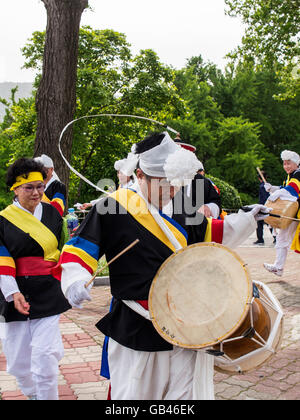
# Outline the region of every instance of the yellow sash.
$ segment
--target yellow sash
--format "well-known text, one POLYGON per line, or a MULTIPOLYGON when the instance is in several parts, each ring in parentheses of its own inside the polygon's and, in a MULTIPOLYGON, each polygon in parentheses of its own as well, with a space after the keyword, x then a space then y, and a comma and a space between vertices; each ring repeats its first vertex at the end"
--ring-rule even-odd
MULTIPOLYGON (((291 245, 291 249, 297 252, 300 252, 300 222, 298 222, 298 224, 294 237, 293 241, 291 245)), ((297 214, 297 218, 300 219, 300 209, 297 214)))
POLYGON ((2 216, 17 227, 24 232, 29 234, 31 238, 32 238, 41 246, 44 251, 44 259, 47 261, 59 261, 60 252, 58 249, 58 243, 57 239, 53 233, 41 222, 37 218, 25 211, 14 205, 7 206, 7 208, 0 212, 1 217, 2 216))
POLYGON ((45 193, 44 192, 42 199, 43 202, 50 203, 51 200, 47 197, 45 193))
MULTIPOLYGON (((175 248, 161 229, 149 211, 145 202, 138 194, 133 191, 128 189, 120 188, 112 194, 110 196, 120 203, 138 222, 148 230, 162 242, 170 248, 175 253, 175 248)), ((185 236, 171 223, 164 218, 164 221, 183 248, 187 246, 187 242, 185 236)))

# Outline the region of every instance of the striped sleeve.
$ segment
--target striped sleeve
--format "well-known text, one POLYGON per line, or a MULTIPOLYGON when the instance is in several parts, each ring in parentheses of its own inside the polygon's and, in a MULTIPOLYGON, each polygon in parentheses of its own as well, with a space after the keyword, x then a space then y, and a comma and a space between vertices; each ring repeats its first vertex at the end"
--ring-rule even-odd
POLYGON ((5 246, 1 245, 0 246, 0 275, 9 275, 15 277, 16 275, 16 268, 14 260, 5 246))
POLYGON ((285 189, 292 195, 298 198, 299 197, 300 189, 300 180, 299 180, 296 178, 291 178, 287 185, 283 188, 285 189))
POLYGON ((64 184, 58 181, 54 181, 49 187, 49 188, 45 190, 44 197, 45 201, 49 202, 54 208, 56 208, 61 216, 63 215, 65 209, 66 199, 66 188, 64 184))
POLYGON ((295 170, 290 176, 289 174, 287 179, 283 184, 284 186, 279 188, 282 188, 289 192, 292 196, 299 198, 300 190, 300 170, 295 170))
POLYGON ((59 280, 61 280, 61 265, 67 263, 78 263, 90 273, 93 274, 96 270, 98 266, 98 261, 100 257, 100 253, 99 246, 79 236, 75 236, 64 245, 59 261, 57 265, 52 272, 53 276, 59 280))
POLYGON ((52 206, 56 208, 61 216, 63 215, 65 208, 65 199, 64 195, 60 193, 56 193, 50 203, 52 206))

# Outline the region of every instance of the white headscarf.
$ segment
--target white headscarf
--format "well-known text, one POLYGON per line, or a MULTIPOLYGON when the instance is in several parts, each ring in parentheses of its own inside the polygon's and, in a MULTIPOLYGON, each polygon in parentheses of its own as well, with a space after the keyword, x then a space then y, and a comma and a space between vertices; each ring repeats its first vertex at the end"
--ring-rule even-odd
POLYGON ((298 166, 300 163, 300 156, 295 152, 288 150, 284 150, 281 154, 281 158, 283 161, 286 160, 290 160, 297 164, 298 166))
MULTIPOLYGON (((54 168, 54 164, 52 159, 48 156, 44 154, 41 155, 41 156, 34 158, 34 160, 40 163, 46 168, 54 168)), ((53 171, 52 178, 54 180, 58 180, 59 182, 59 178, 55 172, 56 171, 53 171)))
POLYGON ((136 169, 138 161, 140 169, 149 176, 166 178, 173 186, 181 186, 186 185, 193 179, 197 172, 202 166, 201 162, 199 161, 194 153, 181 147, 173 141, 167 132, 164 132, 164 138, 160 144, 140 154, 135 154, 136 145, 133 146, 126 160, 122 165, 122 172, 128 176, 136 169))
POLYGON ((114 167, 115 170, 118 171, 122 172, 125 175, 129 177, 133 176, 134 175, 134 171, 136 168, 136 164, 134 165, 128 164, 128 162, 132 161, 132 153, 129 153, 127 157, 127 158, 122 159, 115 162, 114 167))

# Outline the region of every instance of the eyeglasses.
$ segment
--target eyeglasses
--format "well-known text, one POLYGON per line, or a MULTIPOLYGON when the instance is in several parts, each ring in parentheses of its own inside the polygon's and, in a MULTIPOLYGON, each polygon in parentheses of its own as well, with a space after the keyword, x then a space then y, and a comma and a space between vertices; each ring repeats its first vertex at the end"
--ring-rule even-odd
POLYGON ((34 193, 32 192, 36 189, 39 193, 44 191, 45 187, 45 185, 43 184, 41 184, 35 187, 32 185, 23 185, 19 187, 22 188, 25 192, 30 193, 34 193))

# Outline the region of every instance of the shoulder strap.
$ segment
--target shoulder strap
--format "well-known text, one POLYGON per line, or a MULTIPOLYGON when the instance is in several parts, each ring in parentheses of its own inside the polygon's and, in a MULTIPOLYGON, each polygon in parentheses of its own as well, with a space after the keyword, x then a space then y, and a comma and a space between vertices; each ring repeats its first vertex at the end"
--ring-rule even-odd
POLYGON ((167 235, 166 230, 168 229, 174 236, 180 247, 185 247, 187 243, 186 239, 182 232, 168 220, 164 219, 157 213, 158 216, 162 221, 167 229, 165 229, 161 226, 151 213, 148 208, 146 203, 141 196, 134 191, 129 189, 123 189, 121 188, 109 196, 113 198, 117 201, 143 226, 174 252, 175 252, 177 248, 167 235))
POLYGON ((44 259, 47 261, 58 261, 60 253, 58 249, 58 243, 57 239, 53 233, 41 222, 37 218, 23 210, 14 205, 7 206, 7 208, 0 212, 0 215, 24 232, 29 234, 31 238, 35 240, 42 248, 44 251, 44 259))

